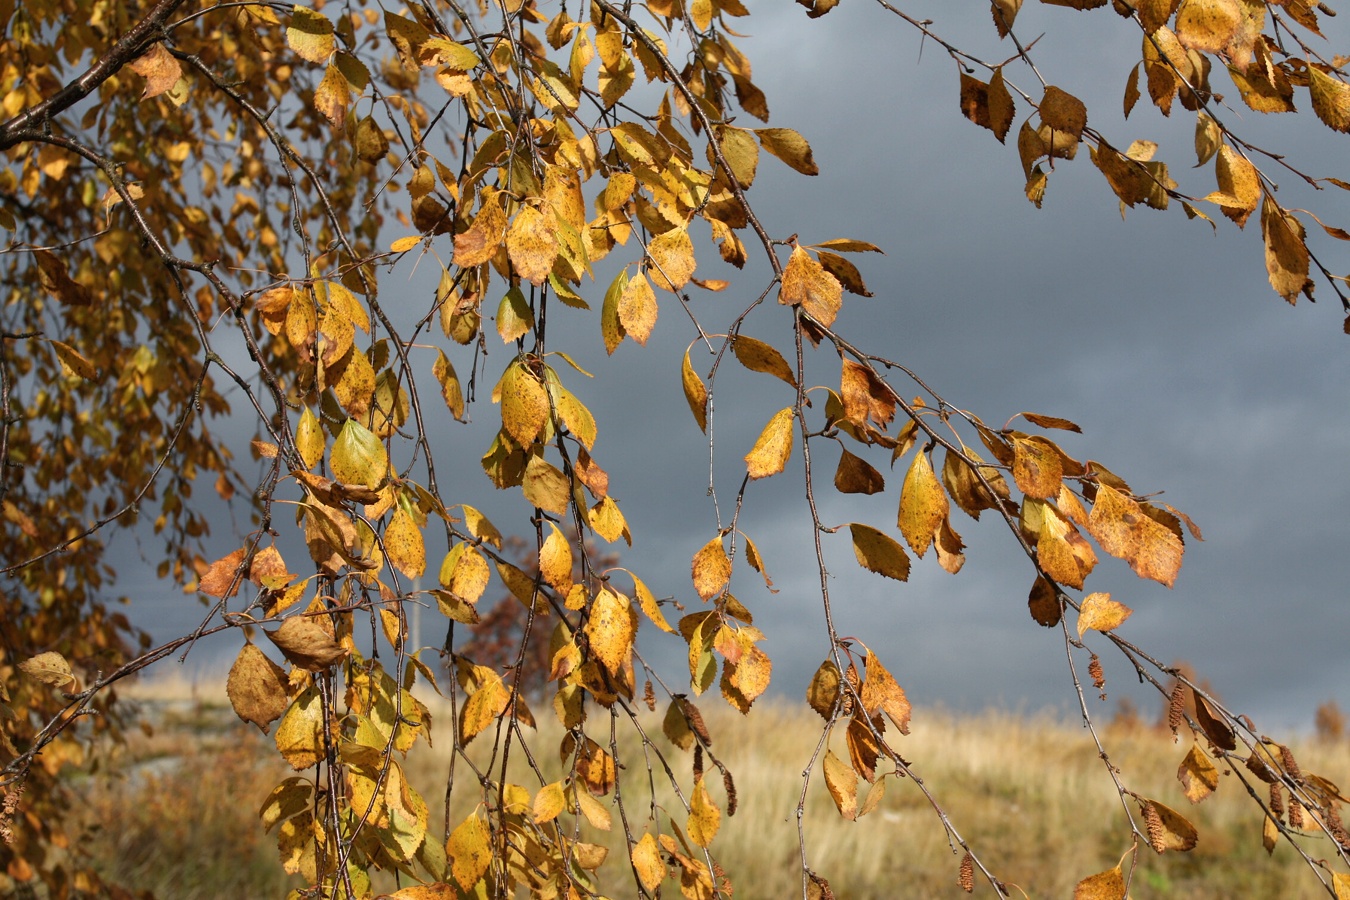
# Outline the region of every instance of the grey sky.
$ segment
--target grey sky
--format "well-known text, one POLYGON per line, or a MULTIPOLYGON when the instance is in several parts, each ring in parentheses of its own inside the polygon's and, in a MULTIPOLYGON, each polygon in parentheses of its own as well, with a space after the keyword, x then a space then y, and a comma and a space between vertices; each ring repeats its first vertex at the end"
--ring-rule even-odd
MULTIPOLYGON (((1085 154, 1056 168, 1041 211, 1024 200, 1017 152, 959 116, 955 66, 938 45, 921 47, 913 30, 872 3, 852 0, 817 22, 793 3, 757 2, 739 45, 749 55, 778 125, 798 128, 810 141, 823 174, 808 180, 765 156, 750 196, 771 235, 813 242, 842 236, 871 240, 888 253, 855 258, 875 297, 846 296, 839 332, 916 370, 948 400, 995 425, 1023 409, 1071 418, 1086 432, 1062 440, 1069 454, 1101 460, 1142 492, 1158 491, 1201 524, 1207 541, 1191 543, 1175 590, 1139 580, 1119 561, 1105 558, 1087 583, 1136 609, 1124 633, 1165 661, 1184 658, 1262 728, 1307 724, 1317 703, 1333 698, 1350 708, 1347 523, 1350 359, 1336 299, 1321 284, 1318 305, 1289 308, 1267 287, 1256 223, 1244 234, 1219 216, 1218 234, 1179 211, 1131 210, 1123 222, 1113 195, 1085 154)), ((966 569, 950 577, 929 556, 903 586, 859 570, 844 533, 826 540, 839 631, 866 639, 918 705, 1065 707, 1073 700, 1060 633, 1037 627, 1025 610, 1032 574, 1001 522, 952 518, 970 547, 966 569)), ((605 359, 597 324, 604 279, 588 289, 593 313, 566 312, 550 323, 552 347, 574 351, 597 379, 562 375, 601 422, 596 452, 636 537, 622 559, 658 593, 698 608, 689 580, 689 557, 716 532, 707 486, 708 452, 679 391, 679 360, 694 332, 678 305, 663 297, 657 330, 645 350, 628 343, 605 359)), ((765 554, 779 593, 769 596, 746 570, 732 587, 753 610, 775 664, 773 692, 797 699, 826 651, 798 443, 787 473, 751 486, 742 525, 765 554)), ((1120 99, 1139 37, 1107 8, 1087 13, 1027 3, 1018 30, 1028 37, 1047 32, 1035 52, 1046 78, 1088 101, 1091 124, 1123 144, 1140 137, 1156 140, 1184 190, 1208 192, 1212 174, 1191 171, 1193 114, 1179 109, 1165 122, 1143 98, 1128 125, 1121 122, 1120 99)), ((744 469, 739 461, 771 414, 792 400, 787 388, 766 376, 744 376, 731 365, 718 383, 717 482, 725 516, 744 469)), ((496 412, 482 389, 473 428, 447 429, 440 466, 454 474, 447 496, 494 510, 498 527, 516 529, 524 506, 517 493, 495 498, 477 463, 496 412)), ((1335 174, 1347 140, 1307 118, 1289 139, 1240 103, 1220 72, 1214 86, 1231 94, 1238 128, 1319 175, 1335 174)), ((840 498, 828 487, 839 451, 820 440, 812 444, 826 522, 866 521, 893 531, 900 472, 878 496, 840 498)), ((904 5, 956 43, 994 60, 1012 55, 995 37, 985 3, 920 2, 904 5)), ((767 267, 756 261, 744 273, 724 274, 713 251, 701 244, 699 277, 730 277, 734 286, 719 295, 696 292, 694 310, 709 331, 720 331, 767 283, 767 267)), ((158 638, 179 634, 202 610, 164 584, 145 584, 158 638)), ((685 676, 683 644, 646 626, 640 639, 676 684, 685 676)), ((787 314, 772 302, 754 315, 744 332, 789 350, 787 314)), ((1308 200, 1330 224, 1350 224, 1348 194, 1333 189, 1308 200)), ((1134 681, 1121 658, 1103 653, 1112 701, 1134 681)), ((1342 247, 1318 235, 1314 246, 1334 271, 1346 270, 1342 247)), ((817 383, 838 382, 838 360, 823 351, 812 364, 817 383)), ((1346 50, 1344 17, 1324 20, 1336 50, 1346 50)), ((490 334, 492 378, 508 358, 490 334)), ((426 297, 429 266, 408 287, 415 297, 426 297)), ((407 270, 402 268, 381 285, 387 296, 407 270)))

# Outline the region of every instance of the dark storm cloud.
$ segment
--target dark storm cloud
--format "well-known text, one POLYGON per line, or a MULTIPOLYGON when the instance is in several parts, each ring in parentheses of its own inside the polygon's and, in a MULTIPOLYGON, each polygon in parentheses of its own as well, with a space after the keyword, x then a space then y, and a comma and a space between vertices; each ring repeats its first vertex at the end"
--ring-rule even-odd
MULTIPOLYGON (((757 3, 742 40, 778 125, 798 128, 811 142, 823 174, 808 180, 766 156, 750 197, 773 237, 799 234, 805 243, 846 236, 874 241, 888 253, 856 258, 875 298, 847 297, 838 330, 864 347, 910 366, 950 401, 995 424, 1025 409, 1068 417, 1086 432, 1063 440, 1068 453, 1101 460, 1142 492, 1156 491, 1199 521, 1208 540, 1191 544, 1175 590, 1140 581, 1119 561, 1105 559, 1088 584, 1136 608, 1126 633, 1165 661, 1187 658, 1239 709, 1273 724, 1306 723, 1317 702, 1333 697, 1350 706, 1346 588, 1350 584, 1345 457, 1350 447, 1350 359, 1332 298, 1291 310, 1267 288, 1257 235, 1186 220, 1181 211, 1130 210, 1126 219, 1087 155, 1056 167, 1042 211, 1024 200, 1016 151, 959 117, 955 65, 931 40, 922 49, 912 30, 871 3, 851 2, 813 23, 795 3, 757 3)), ((957 513, 952 522, 971 546, 966 570, 951 577, 925 558, 903 585, 859 571, 844 533, 824 536, 831 594, 841 630, 873 645, 918 704, 1065 706, 1073 699, 1060 635, 1033 624, 1024 605, 1032 574, 999 521, 972 522, 957 513)), ((645 350, 626 341, 611 358, 601 348, 597 315, 608 276, 586 290, 594 311, 561 310, 549 321, 550 339, 597 376, 592 382, 560 366, 561 376, 600 420, 596 452, 636 537, 622 559, 660 595, 699 608, 689 582, 689 559, 719 525, 707 495, 709 454, 680 393, 679 358, 696 333, 679 305, 663 297, 657 329, 645 350)), ((753 609, 775 663, 774 689, 796 698, 827 651, 810 524, 800 485, 800 443, 785 474, 750 486, 740 524, 764 553, 779 593, 769 595, 751 571, 739 572, 732 588, 753 609)), ((1202 194, 1208 175, 1190 172, 1192 116, 1180 110, 1166 123, 1143 101, 1129 124, 1120 121, 1120 96, 1137 42, 1107 9, 1085 14, 1028 4, 1023 13, 1028 35, 1049 32, 1037 51, 1047 77, 1089 101, 1093 124, 1114 137, 1159 139, 1163 157, 1202 194)), ((716 478, 722 525, 729 523, 746 452, 771 414, 791 402, 791 391, 767 376, 746 374, 730 363, 717 382, 716 478)), ((442 475, 450 496, 490 508, 503 529, 520 521, 524 505, 516 492, 495 499, 477 464, 496 414, 482 386, 472 430, 446 424, 442 475)), ((701 244, 699 276, 733 280, 723 294, 694 293, 692 309, 709 332, 722 331, 768 284, 768 267, 755 259, 743 274, 728 270, 701 244)), ((901 471, 890 475, 884 496, 838 498, 828 486, 839 450, 816 440, 814 463, 827 525, 857 520, 893 529, 901 471)), ((974 33, 980 53, 1002 60, 1012 51, 995 39, 984 4, 918 3, 912 7, 953 40, 974 33)), ((788 352, 786 314, 771 297, 744 329, 788 352)), ((643 628, 644 652, 679 681, 685 645, 643 628)), ((820 352, 810 361, 815 383, 838 382, 838 359, 820 352)), ((1122 661, 1104 658, 1113 693, 1133 682, 1122 661)), ((1346 219, 1345 193, 1322 193, 1314 202, 1346 219)), ((1235 109, 1241 127, 1269 136, 1273 124, 1235 109)), ((508 354, 491 334, 493 377, 508 354)), ((1342 146, 1324 129, 1307 133, 1320 147, 1342 146)), ((423 271, 409 290, 422 297, 435 279, 423 271)), ((1333 269, 1344 269, 1344 253, 1323 243, 1333 269)), ((1328 152, 1294 148, 1313 163, 1334 159, 1328 152)), ((695 348, 695 364, 705 371, 710 357, 695 348)))

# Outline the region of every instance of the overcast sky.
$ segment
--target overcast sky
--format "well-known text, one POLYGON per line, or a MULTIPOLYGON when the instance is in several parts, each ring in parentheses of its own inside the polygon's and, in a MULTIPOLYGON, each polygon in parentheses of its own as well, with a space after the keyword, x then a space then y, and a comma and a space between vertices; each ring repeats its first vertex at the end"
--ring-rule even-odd
MULTIPOLYGON (((1204 528, 1205 543, 1191 542, 1174 590, 1135 578, 1124 563, 1105 556, 1087 583, 1136 609, 1124 634, 1164 660, 1186 659, 1259 728, 1308 727, 1316 704, 1331 698, 1350 709, 1348 487, 1350 350, 1336 299, 1320 284, 1318 305, 1286 306, 1267 285, 1256 222, 1244 234, 1219 216, 1218 234, 1179 211, 1131 210, 1123 222, 1113 195, 1085 154, 1056 168, 1041 211, 1026 201, 1014 141, 1023 103, 1006 147, 959 115, 956 67, 941 49, 871 2, 850 0, 819 21, 808 20, 801 6, 755 1, 738 45, 749 55, 778 125, 795 127, 810 140, 822 175, 808 180, 765 156, 750 196, 771 235, 812 242, 845 236, 873 241, 888 253, 855 258, 875 297, 846 296, 840 334, 917 371, 949 401, 997 425, 1024 409, 1073 419, 1085 432, 1061 440, 1070 455, 1101 460, 1143 494, 1157 491, 1204 528)), ((919 706, 1068 708, 1073 700, 1061 633, 1036 626, 1025 609, 1032 573, 1000 521, 952 521, 970 546, 965 570, 950 577, 929 556, 904 585, 859 570, 844 532, 826 541, 838 630, 867 640, 919 706)), ((594 310, 550 319, 551 347, 580 350, 595 382, 562 375, 601 423, 595 450, 636 537, 622 559, 660 595, 699 608, 688 578, 690 556, 716 532, 707 486, 708 452, 679 391, 679 357, 696 333, 678 306, 664 298, 655 334, 645 350, 629 342, 605 359, 597 322, 604 280, 587 290, 594 310)), ((1045 77, 1089 103, 1090 123, 1122 146, 1137 138, 1155 139, 1183 189, 1200 196, 1212 189, 1212 169, 1192 171, 1194 115, 1180 109, 1166 122, 1142 99, 1129 124, 1120 119, 1121 95, 1139 44, 1138 31, 1106 8, 1088 13, 1027 3, 1017 25, 1025 40, 1046 33, 1034 52, 1045 77)), ((775 664, 773 692, 799 699, 812 672, 827 653, 798 443, 787 473, 751 486, 741 524, 765 555, 780 593, 770 595, 740 570, 732 588, 753 610, 775 664)), ((726 513, 744 470, 740 459, 771 414, 791 402, 791 391, 771 378, 727 371, 718 384, 717 485, 726 513)), ((1345 138, 1312 121, 1266 120, 1242 107, 1224 74, 1214 74, 1215 88, 1232 96, 1231 121, 1315 174, 1345 177, 1345 138)), ((441 465, 455 472, 446 496, 500 510, 499 528, 523 521, 519 496, 493 498, 477 463, 496 413, 483 390, 473 427, 446 431, 441 465)), ((991 60, 1014 52, 996 40, 985 3, 918 2, 902 4, 953 41, 991 60)), ((839 452, 821 440, 813 445, 826 523, 863 520, 893 530, 901 472, 881 495, 841 498, 828 487, 839 452)), ((766 284, 767 266, 727 275, 702 246, 698 276, 733 279, 723 294, 696 293, 694 309, 709 331, 720 331, 766 284)), ((182 633, 203 612, 192 599, 127 572, 162 639, 182 633)), ((774 303, 754 316, 743 332, 790 350, 787 313, 774 303)), ((644 626, 644 652, 680 681, 684 646, 644 626)), ((1307 200, 1330 223, 1350 226, 1350 194, 1332 189, 1307 200)), ((1104 653, 1111 708, 1133 680, 1122 658, 1104 653)), ((1334 272, 1348 270, 1343 245, 1316 235, 1314 247, 1334 272)), ((838 360, 823 351, 814 365, 820 383, 838 379, 838 360)), ((1335 51, 1346 52, 1344 17, 1324 20, 1335 51)), ((491 334, 493 376, 510 357, 491 334)), ((421 298, 429 289, 421 272, 407 287, 421 298)), ((1030 73, 1009 68, 1011 80, 1029 87, 1030 73)), ((237 638, 211 652, 233 656, 237 638)), ((403 270, 381 282, 388 295, 403 270)), ((220 533, 222 554, 238 544, 220 533)))

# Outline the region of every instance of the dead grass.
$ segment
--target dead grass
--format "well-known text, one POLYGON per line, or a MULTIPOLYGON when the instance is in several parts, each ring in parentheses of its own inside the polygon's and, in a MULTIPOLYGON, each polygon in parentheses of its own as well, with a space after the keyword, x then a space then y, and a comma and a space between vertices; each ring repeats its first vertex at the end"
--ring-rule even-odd
MULTIPOLYGON (((290 770, 271 751, 269 741, 236 721, 227 706, 206 704, 202 697, 224 698, 215 688, 153 707, 160 724, 155 734, 139 739, 87 781, 92 830, 86 848, 110 877, 165 898, 281 897, 295 883, 281 871, 271 836, 262 834, 256 815, 264 795, 290 770)), ((1087 733, 1051 718, 991 712, 968 717, 921 709, 900 747, 953 822, 997 875, 1033 897, 1069 897, 1077 880, 1112 866, 1128 849, 1122 808, 1087 733)), ((1107 747, 1127 786, 1179 810, 1200 828, 1201 842, 1192 853, 1157 856, 1143 847, 1130 895, 1137 900, 1245 896, 1308 898, 1327 896, 1289 846, 1280 845, 1271 858, 1261 849, 1259 815, 1235 777, 1224 777, 1215 796, 1193 808, 1181 793, 1174 771, 1189 747, 1148 729, 1113 730, 1107 747)), ((711 850, 734 882, 736 900, 794 897, 801 891, 795 806, 822 723, 810 710, 766 704, 745 719, 709 700, 705 713, 717 753, 734 775, 740 809, 723 823, 711 850)), ((829 880, 838 898, 964 897, 956 883, 959 857, 950 850, 933 809, 910 780, 890 780, 879 809, 856 822, 841 821, 817 775, 808 789, 806 831, 809 865, 829 880)), ((649 827, 653 806, 685 820, 653 754, 655 798, 650 792, 640 744, 621 727, 619 749, 625 765, 624 811, 635 834, 649 827)), ((408 762, 409 779, 424 793, 438 834, 449 758, 449 711, 433 710, 434 751, 419 746, 408 762)), ((1303 768, 1344 784, 1350 774, 1350 743, 1310 742, 1294 747, 1303 768)), ((533 746, 547 782, 563 777, 555 748, 562 734, 546 706, 533 746)), ((472 779, 460 777, 451 804, 452 827, 478 802, 472 779)), ((616 805, 613 831, 606 836, 583 824, 582 839, 610 845, 612 853, 624 853, 623 825, 616 805)), ((687 795, 692 757, 656 740, 687 795)), ((615 898, 633 894, 626 866, 612 866, 600 890, 615 898)), ((515 748, 511 779, 535 792, 541 783, 515 748)), ((708 787, 720 806, 727 800, 716 771, 709 765, 708 787)), ((488 732, 471 746, 472 757, 484 760, 492 738, 488 732)), ((643 716, 648 734, 660 735, 660 715, 643 716)), ((1328 848, 1309 838, 1312 856, 1329 856, 1328 848)), ((592 734, 604 741, 609 727, 594 720, 592 734)), ((976 895, 994 896, 988 885, 977 885, 976 895)), ((841 734, 835 737, 836 752, 845 756, 841 734)))

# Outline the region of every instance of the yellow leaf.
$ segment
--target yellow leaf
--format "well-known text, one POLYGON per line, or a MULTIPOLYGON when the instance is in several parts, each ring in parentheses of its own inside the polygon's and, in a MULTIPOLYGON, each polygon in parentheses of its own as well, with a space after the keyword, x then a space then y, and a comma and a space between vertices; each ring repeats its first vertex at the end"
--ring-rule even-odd
POLYGON ((650 833, 644 833, 641 839, 633 845, 630 854, 633 866, 644 889, 653 894, 667 875, 667 867, 662 859, 658 845, 650 833))
POLYGON ((450 834, 446 849, 450 862, 453 878, 465 892, 470 892, 486 873, 492 861, 492 852, 490 844, 490 833, 475 810, 450 834))
POLYGON ((909 468, 902 486, 898 520, 898 526, 909 545, 919 557, 923 556, 932 542, 935 532, 949 512, 949 503, 937 479, 926 453, 917 452, 909 468))
POLYGON ((840 760, 831 750, 827 750, 823 765, 824 776, 827 789, 842 817, 851 821, 857 819, 857 775, 851 767, 840 760))
POLYGON ((77 681, 69 664, 62 655, 54 651, 46 651, 19 663, 18 668, 26 674, 50 686, 65 690, 71 690, 76 686, 77 681))
POLYGON ((1325 73, 1315 65, 1310 65, 1308 69, 1310 94, 1313 110, 1320 120, 1333 130, 1343 133, 1350 132, 1350 85, 1325 73))
POLYGON ((637 576, 633 575, 635 594, 643 611, 656 626, 667 633, 674 633, 675 629, 669 624, 662 613, 657 600, 648 587, 637 576))
POLYGON ((324 758, 324 724, 322 702, 317 688, 309 687, 294 700, 280 722, 275 738, 276 745, 280 753, 293 768, 298 771, 311 767, 324 758))
POLYGON ((565 794, 561 782, 553 782, 540 789, 533 802, 532 809, 532 816, 535 824, 541 824, 551 821, 559 815, 566 806, 565 794))
POLYGON ((696 268, 694 249, 686 227, 679 227, 657 235, 648 245, 648 255, 652 264, 650 269, 652 284, 664 290, 677 291, 686 285, 696 268))
POLYGON ((307 61, 315 63, 325 63, 336 47, 332 22, 319 13, 297 5, 293 9, 291 21, 286 32, 287 43, 296 54, 307 61))
POLYGON ((1350 900, 1350 874, 1335 872, 1332 876, 1336 900, 1350 900))
POLYGON ((1219 771, 1197 742, 1184 759, 1177 771, 1177 777, 1187 798, 1194 804, 1203 801, 1218 787, 1219 771))
POLYGON ((1039 498, 1055 498, 1059 493, 1064 472, 1061 457, 1052 443, 1037 436, 1024 437, 1013 435, 1014 456, 1013 471, 1014 479, 1020 489, 1029 496, 1039 498))
POLYGON ((724 549, 721 534, 711 540, 694 555, 692 562, 692 578, 696 591, 705 602, 723 590, 729 582, 731 571, 731 563, 724 549))
POLYGON ((787 128, 766 128, 754 130, 764 149, 800 173, 810 176, 819 174, 809 143, 795 130, 787 128))
POLYGON ((798 306, 823 326, 828 327, 834 322, 842 303, 842 287, 837 279, 825 269, 799 245, 793 251, 783 272, 779 300, 782 305, 798 306))
POLYGON ((354 419, 348 419, 333 445, 330 460, 334 477, 342 483, 360 485, 373 489, 379 487, 387 477, 388 459, 384 446, 374 434, 354 419))
POLYGON ((347 110, 351 100, 349 84, 335 63, 328 63, 324 76, 315 91, 313 101, 315 109, 327 118, 335 129, 343 129, 345 122, 347 110))
POLYGON ((745 457, 749 476, 752 480, 771 476, 783 471, 790 456, 793 443, 793 426, 795 418, 793 409, 789 407, 781 410, 773 416, 762 431, 753 448, 745 457))
POLYGON ((911 705, 902 689, 869 648, 865 664, 866 675, 861 692, 861 701, 869 717, 874 717, 884 712, 903 734, 908 734, 911 714, 911 705))
POLYGON ((547 391, 538 378, 523 363, 517 362, 509 366, 503 374, 499 388, 503 428, 519 445, 528 446, 534 442, 548 422, 550 411, 547 391))
POLYGON ((1221 204, 1223 213, 1240 227, 1244 226, 1250 214, 1256 209, 1261 197, 1261 188, 1259 175, 1254 165, 1226 144, 1219 148, 1216 163, 1216 176, 1219 192, 1236 201, 1231 205, 1221 204))
POLYGON ((573 556, 570 544, 559 528, 554 523, 549 523, 550 533, 544 541, 539 553, 540 561, 540 574, 545 583, 551 586, 561 594, 566 594, 572 585, 573 556))
POLYGON ((437 349, 437 358, 433 364, 433 374, 441 387, 441 392, 448 409, 457 420, 464 421, 465 405, 462 387, 452 364, 442 351, 437 349))
POLYGON ((385 551, 389 562, 410 578, 419 578, 426 569, 425 547, 421 531, 409 513, 400 506, 395 512, 384 536, 385 551))
POLYGON ((575 794, 577 805, 583 815, 592 827, 605 831, 610 831, 612 824, 612 816, 606 807, 583 789, 578 789, 575 794))
POLYGON ((592 603, 585 630, 593 653, 613 675, 618 676, 630 658, 636 631, 636 621, 629 599, 607 587, 602 587, 592 603))
POLYGON ((1175 31, 1178 41, 1184 46, 1202 53, 1216 53, 1227 48, 1237 34, 1242 22, 1242 14, 1239 0, 1181 0, 1175 19, 1175 31))
POLYGON ((468 698, 461 709, 460 728, 460 738, 465 744, 471 741, 507 710, 510 699, 510 693, 497 674, 489 669, 489 675, 468 698))
POLYGON ((564 473, 540 457, 532 455, 526 465, 522 483, 522 490, 526 499, 533 505, 556 515, 565 515, 572 498, 571 483, 564 473))
POLYGON ((1088 518, 1088 530, 1101 547, 1112 556, 1126 560, 1138 575, 1171 587, 1181 566, 1184 549, 1181 539, 1166 527, 1150 518, 1136 501, 1105 484, 1099 484, 1094 506, 1088 518))
POLYGON ((295 440, 297 448, 306 467, 311 468, 322 458, 325 450, 325 440, 319 420, 308 407, 304 407, 295 434, 295 440))
POLYGON ((1096 592, 1087 595, 1081 603, 1077 629, 1080 639, 1086 630, 1091 629, 1105 633, 1114 629, 1124 622, 1133 613, 1129 607, 1111 599, 1109 593, 1096 592))
MULTIPOLYGON (((641 345, 645 345, 654 327, 658 313, 657 301, 647 278, 639 271, 624 287, 619 299, 617 310, 618 318, 625 332, 641 345)), ((653 273, 654 278, 660 277, 653 273)))
POLYGON ((702 776, 695 783, 690 803, 690 811, 687 823, 687 831, 692 842, 702 848, 707 848, 718 832, 720 825, 721 812, 713 802, 707 790, 702 776))
POLYGON ((1302 224, 1291 214, 1284 211, 1267 195, 1262 204, 1261 223, 1265 247, 1265 259, 1270 282, 1275 291, 1292 305, 1300 293, 1311 289, 1311 283, 1308 277, 1310 256, 1305 240, 1305 233, 1302 224))
POLYGON ((907 581, 910 568, 910 560, 899 543, 877 529, 858 523, 850 523, 850 528, 855 555, 860 565, 873 572, 899 581, 907 581))
POLYGON ((495 255, 501 243, 506 226, 506 217, 496 193, 489 193, 484 196, 480 210, 468 230, 455 236, 453 261, 457 265, 468 268, 485 263, 495 255))
POLYGON ((707 391, 702 381, 692 366, 690 356, 692 346, 686 350, 683 358, 681 375, 682 387, 686 400, 701 430, 707 432, 707 391))
MULTIPOLYGON (((744 188, 749 188, 753 183, 756 174, 759 155, 759 149, 750 131, 727 125, 718 125, 713 128, 723 155, 738 183, 744 188)), ((708 153, 710 166, 713 161, 711 144, 708 153)))
POLYGON ((490 577, 490 572, 486 561, 478 549, 470 543, 460 542, 446 555, 439 573, 439 581, 450 592, 470 603, 476 603, 485 591, 490 577))
POLYGON ((49 340, 63 372, 68 377, 76 377, 87 380, 97 380, 97 371, 94 364, 68 344, 54 340, 49 340))
POLYGON ((1126 896, 1125 880, 1121 869, 1118 865, 1112 869, 1098 873, 1079 882, 1074 889, 1073 900, 1125 900, 1126 896))
POLYGON ((551 272, 558 248, 556 233, 557 227, 555 218, 527 204, 522 206, 507 232, 506 243, 509 258, 520 276, 535 285, 542 284, 551 272))
POLYGON ((601 323, 602 336, 608 354, 612 355, 627 333, 619 317, 619 306, 629 279, 627 266, 619 271, 607 290, 602 304, 601 323))
POLYGON ((499 305, 496 317, 497 331, 505 344, 515 342, 528 333, 534 326, 534 318, 528 302, 518 286, 513 285, 503 297, 499 305))

